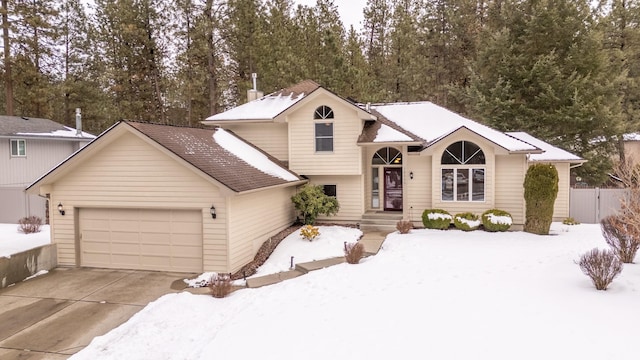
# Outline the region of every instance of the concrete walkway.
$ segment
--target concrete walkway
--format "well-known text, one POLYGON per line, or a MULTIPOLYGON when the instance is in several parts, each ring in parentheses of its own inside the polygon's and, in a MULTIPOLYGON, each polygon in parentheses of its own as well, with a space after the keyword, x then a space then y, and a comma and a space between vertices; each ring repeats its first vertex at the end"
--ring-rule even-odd
POLYGON ((126 321, 150 302, 165 294, 177 292, 181 290, 170 288, 173 282, 194 276, 195 274, 76 268, 58 268, 45 275, 0 290, 0 360, 19 359, 50 359, 54 360, 65 359, 84 348, 96 336, 102 335, 126 321))
MULTIPOLYGON (((245 281, 248 288, 256 288, 273 284, 300 276, 310 272, 345 262, 344 257, 336 257, 333 258, 296 264, 295 269, 288 271, 259 277, 249 278, 245 281)), ((364 243, 365 251, 365 256, 371 256, 377 254, 381 248, 387 234, 380 232, 365 232, 359 242, 364 243)))

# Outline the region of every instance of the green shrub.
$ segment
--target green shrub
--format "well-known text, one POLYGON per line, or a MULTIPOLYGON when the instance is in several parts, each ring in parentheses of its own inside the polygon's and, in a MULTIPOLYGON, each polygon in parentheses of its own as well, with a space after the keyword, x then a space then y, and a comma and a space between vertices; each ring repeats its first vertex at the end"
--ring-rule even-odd
POLYGON ((478 229, 481 223, 479 219, 478 215, 474 214, 470 212, 466 212, 464 213, 456 214, 453 219, 455 227, 461 230, 466 231, 472 231, 478 229))
POLYGON ((565 225, 579 225, 580 223, 573 218, 571 217, 567 217, 569 218, 564 219, 562 223, 565 225))
POLYGON ((453 218, 450 213, 444 210, 440 209, 425 209, 422 215, 422 221, 426 229, 440 229, 444 230, 448 229, 450 225, 453 218))
POLYGON ((497 209, 491 209, 484 212, 481 217, 483 227, 486 231, 493 232, 500 232, 507 231, 510 227, 512 223, 512 218, 511 214, 505 211, 497 209))
POLYGON ((311 241, 320 235, 318 226, 317 228, 311 225, 306 225, 302 227, 300 231, 300 235, 305 239, 309 241, 311 241))
POLYGON ((318 215, 323 214, 328 216, 335 215, 339 209, 339 204, 336 198, 325 194, 321 185, 305 185, 291 199, 295 207, 303 216, 305 225, 313 225, 318 215))
POLYGON ((558 191, 558 172, 554 165, 546 164, 535 164, 530 166, 526 174, 524 184, 524 195, 526 203, 526 215, 524 227, 525 231, 535 234, 544 235, 548 234, 553 218, 554 204, 558 191))

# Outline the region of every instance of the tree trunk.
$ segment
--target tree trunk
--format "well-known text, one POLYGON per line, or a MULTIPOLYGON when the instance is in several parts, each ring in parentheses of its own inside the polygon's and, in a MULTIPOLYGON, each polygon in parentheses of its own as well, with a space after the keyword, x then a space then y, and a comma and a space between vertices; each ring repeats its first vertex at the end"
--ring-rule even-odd
POLYGON ((3 34, 4 56, 5 78, 5 94, 6 98, 5 111, 7 115, 12 116, 14 115, 13 102, 13 86, 11 70, 11 56, 9 40, 9 33, 8 10, 7 0, 2 0, 2 20, 3 34))

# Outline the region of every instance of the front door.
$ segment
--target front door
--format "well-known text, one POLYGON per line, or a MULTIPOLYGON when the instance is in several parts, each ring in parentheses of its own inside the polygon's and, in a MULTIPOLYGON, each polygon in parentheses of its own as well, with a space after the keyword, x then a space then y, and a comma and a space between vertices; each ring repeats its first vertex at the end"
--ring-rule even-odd
POLYGON ((403 191, 402 182, 402 168, 384 168, 384 211, 401 211, 403 208, 403 199, 402 195, 403 191))

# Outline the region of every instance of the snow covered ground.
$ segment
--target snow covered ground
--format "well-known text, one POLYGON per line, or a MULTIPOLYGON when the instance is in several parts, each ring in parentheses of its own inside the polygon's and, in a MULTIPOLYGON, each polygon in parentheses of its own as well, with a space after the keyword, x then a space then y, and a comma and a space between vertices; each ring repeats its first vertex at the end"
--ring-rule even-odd
POLYGON ((50 243, 50 230, 49 225, 43 225, 39 233, 25 234, 18 230, 19 224, 4 224, 4 223, 0 225, 0 257, 11 257, 11 255, 15 254, 34 248, 45 245, 50 243))
MULTIPOLYGON (((357 265, 341 264, 271 286, 237 291, 223 299, 184 292, 163 296, 132 317, 128 322, 93 341, 72 359, 366 359, 638 359, 637 330, 640 320, 640 265, 627 265, 607 291, 597 291, 575 263, 581 254, 594 247, 607 247, 597 225, 566 226, 554 223, 552 236, 538 236, 520 232, 501 233, 417 230, 408 235, 390 234, 380 252, 357 265)), ((276 252, 283 252, 292 243, 283 242, 276 252)), ((325 231, 323 241, 330 241, 331 231, 325 231)))

